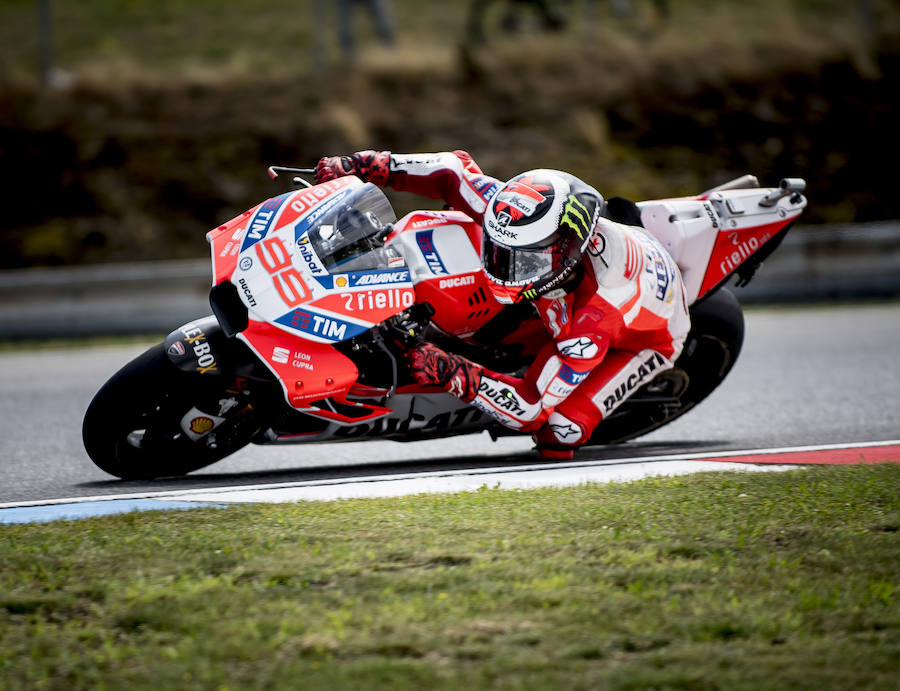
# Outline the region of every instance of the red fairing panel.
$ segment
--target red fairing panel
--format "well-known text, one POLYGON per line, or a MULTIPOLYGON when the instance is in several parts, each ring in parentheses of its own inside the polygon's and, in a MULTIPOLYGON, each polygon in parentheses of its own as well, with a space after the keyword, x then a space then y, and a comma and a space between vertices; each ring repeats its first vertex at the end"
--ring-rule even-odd
POLYGON ((792 218, 765 225, 746 229, 741 229, 730 232, 719 232, 714 245, 703 281, 701 285, 698 297, 701 297, 728 277, 780 231, 793 220, 792 218))
POLYGON ((213 270, 213 285, 217 285, 222 281, 228 279, 234 271, 245 231, 247 221, 261 204, 207 233, 207 240, 211 247, 213 270))
POLYGON ((237 336, 245 341, 281 382, 289 404, 296 408, 305 408, 310 402, 330 397, 343 397, 358 379, 358 369, 351 360, 327 344, 299 339, 278 328, 263 322, 251 321, 249 328, 237 336))

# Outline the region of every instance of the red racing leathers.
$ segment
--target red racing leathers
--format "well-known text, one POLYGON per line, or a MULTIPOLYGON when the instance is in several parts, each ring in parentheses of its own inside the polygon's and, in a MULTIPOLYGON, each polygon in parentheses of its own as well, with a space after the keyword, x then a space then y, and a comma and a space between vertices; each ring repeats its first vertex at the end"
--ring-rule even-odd
MULTIPOLYGON (((521 379, 499 374, 428 345, 411 355, 411 364, 429 380, 478 407, 506 426, 532 434, 547 457, 568 457, 568 450, 586 443, 597 424, 640 386, 671 366, 680 352, 690 325, 680 273, 669 255, 655 239, 641 229, 599 217, 583 260, 583 277, 574 290, 558 298, 539 297, 534 304, 552 338, 521 379)), ((502 185, 497 179, 484 175, 469 154, 461 151, 427 154, 396 154, 367 151, 349 157, 324 159, 317 169, 317 181, 353 172, 368 181, 442 200, 481 223, 489 201, 502 185)))

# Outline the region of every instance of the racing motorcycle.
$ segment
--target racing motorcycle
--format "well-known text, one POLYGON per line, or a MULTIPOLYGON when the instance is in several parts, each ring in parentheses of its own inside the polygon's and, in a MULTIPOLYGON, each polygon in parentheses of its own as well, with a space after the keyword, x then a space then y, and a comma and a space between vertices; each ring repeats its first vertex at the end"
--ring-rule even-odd
MULTIPOLYGON (((303 179, 312 170, 272 166, 269 175, 292 174, 295 188, 261 203, 206 234, 212 254, 211 315, 198 317, 124 366, 106 382, 91 401, 83 420, 83 441, 89 457, 103 470, 124 480, 182 475, 220 460, 248 444, 302 444, 383 439, 411 441, 488 431, 493 437, 514 434, 477 409, 448 394, 418 388, 408 369, 405 352, 425 339, 500 372, 521 375, 549 337, 530 302, 502 305, 493 298, 480 264, 481 226, 458 210, 414 211, 398 220, 383 190, 352 175, 315 185, 303 179)), ((740 304, 725 285, 733 275, 744 284, 780 242, 806 205, 803 179, 783 179, 777 188, 760 188, 756 177, 747 175, 695 196, 632 203, 616 197, 605 202, 605 216, 642 227, 664 245, 682 273, 693 326, 675 367, 654 377, 652 361, 645 376, 622 380, 615 395, 629 398, 597 426, 588 445, 616 444, 643 435, 679 417, 709 395, 728 374, 741 350, 745 328, 740 304)))

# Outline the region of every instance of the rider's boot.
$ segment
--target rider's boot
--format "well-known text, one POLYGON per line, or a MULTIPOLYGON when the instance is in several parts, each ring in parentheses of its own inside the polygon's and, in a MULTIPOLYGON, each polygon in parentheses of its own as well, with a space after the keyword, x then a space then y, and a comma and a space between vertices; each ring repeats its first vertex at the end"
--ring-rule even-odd
POLYGON ((547 425, 543 425, 532 437, 536 444, 535 448, 538 452, 541 458, 547 460, 572 460, 574 456, 574 450, 579 447, 569 445, 561 444, 547 425))

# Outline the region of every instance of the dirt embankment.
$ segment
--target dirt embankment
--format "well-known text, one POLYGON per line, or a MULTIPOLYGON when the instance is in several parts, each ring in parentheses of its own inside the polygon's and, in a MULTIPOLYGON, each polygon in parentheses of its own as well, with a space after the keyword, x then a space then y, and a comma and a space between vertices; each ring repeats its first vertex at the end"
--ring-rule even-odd
MULTIPOLYGON (((886 50, 864 60, 836 50, 819 53, 761 46, 736 58, 711 44, 703 52, 650 55, 611 51, 578 60, 549 57, 528 64, 490 60, 481 55, 461 53, 443 70, 363 66, 355 74, 235 83, 147 84, 80 83, 67 90, 48 91, 15 84, 0 85, 0 184, 6 204, 0 239, 0 267, 205 256, 205 231, 283 189, 263 175, 269 163, 311 165, 321 155, 370 148, 412 151, 468 149, 485 170, 503 179, 530 167, 560 167, 581 175, 607 194, 642 198, 691 194, 750 171, 768 185, 787 175, 806 177, 811 201, 807 222, 900 218, 900 200, 892 171, 900 151, 897 132, 900 53, 886 50)), ((410 196, 393 197, 401 214, 416 204, 410 196)))

